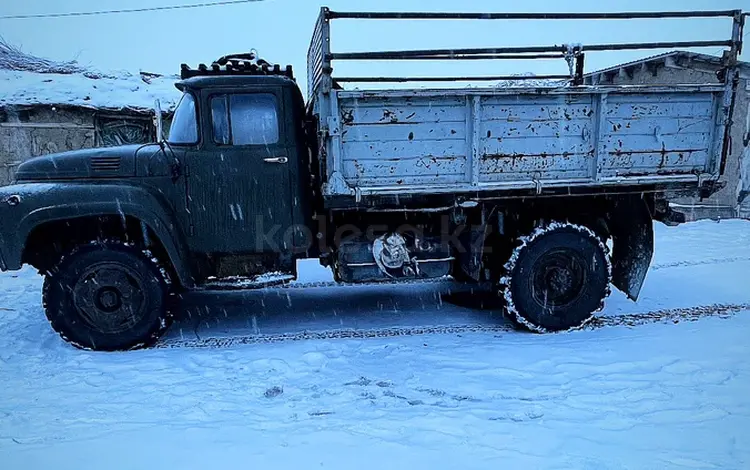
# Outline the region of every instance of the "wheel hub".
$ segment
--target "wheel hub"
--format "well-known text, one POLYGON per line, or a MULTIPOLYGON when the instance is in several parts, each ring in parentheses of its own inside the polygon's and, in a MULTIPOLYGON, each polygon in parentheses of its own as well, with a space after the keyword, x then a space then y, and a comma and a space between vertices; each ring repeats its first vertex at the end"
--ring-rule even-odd
POLYGON ((109 287, 99 289, 96 295, 97 305, 99 309, 108 313, 111 313, 117 310, 122 305, 122 295, 117 289, 109 287))
POLYGON ((80 317, 91 327, 103 333, 114 334, 127 330, 140 321, 145 315, 145 307, 144 284, 140 275, 132 269, 119 263, 109 262, 92 265, 80 277, 73 290, 73 300, 80 317))
POLYGON ((549 251, 541 256, 534 267, 534 274, 532 278, 534 298, 540 306, 551 309, 568 305, 577 299, 584 289, 586 278, 585 264, 578 253, 572 250, 564 249, 549 251))
POLYGON ((556 295, 562 295, 573 287, 574 275, 569 269, 557 267, 552 267, 548 269, 546 280, 546 287, 556 295))

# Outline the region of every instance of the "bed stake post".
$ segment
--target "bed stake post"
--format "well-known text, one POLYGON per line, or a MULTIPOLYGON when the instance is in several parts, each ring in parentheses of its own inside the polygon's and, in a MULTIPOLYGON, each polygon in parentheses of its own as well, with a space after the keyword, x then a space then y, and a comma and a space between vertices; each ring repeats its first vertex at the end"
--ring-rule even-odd
POLYGON ((584 84, 584 62, 585 56, 583 52, 579 52, 576 56, 575 71, 573 82, 573 86, 579 86, 584 84))

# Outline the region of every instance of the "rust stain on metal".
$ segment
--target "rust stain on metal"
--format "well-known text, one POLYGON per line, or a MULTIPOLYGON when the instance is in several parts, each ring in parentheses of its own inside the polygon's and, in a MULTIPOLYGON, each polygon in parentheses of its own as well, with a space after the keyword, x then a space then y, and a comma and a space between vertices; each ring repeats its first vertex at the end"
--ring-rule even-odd
POLYGON ((384 109, 383 112, 383 116, 380 120, 380 122, 396 123, 399 122, 398 116, 392 111, 388 109, 384 109))
POLYGON ((675 169, 669 170, 661 169, 654 172, 628 172, 618 173, 617 176, 628 177, 632 177, 653 176, 654 174, 662 176, 676 175, 681 174, 686 174, 691 172, 686 170, 675 169))
MULTIPOLYGON (((428 155, 421 158, 423 160, 430 160, 434 162, 448 162, 457 160, 458 157, 454 155, 442 155, 438 156, 434 155, 428 155)), ((389 158, 383 158, 377 160, 380 162, 401 162, 405 159, 398 157, 391 157, 389 158)))
POLYGON ((365 170, 363 166, 360 164, 358 160, 353 160, 353 165, 354 163, 356 173, 358 176, 362 176, 363 175, 365 170))
POLYGON ((553 157, 561 157, 568 158, 572 155, 576 155, 577 154, 565 151, 560 153, 551 153, 545 152, 533 154, 513 153, 515 154, 488 154, 482 155, 482 159, 487 160, 516 159, 520 159, 534 157, 540 157, 544 158, 553 157))
POLYGON ((658 168, 662 168, 665 166, 667 159, 667 152, 666 148, 665 143, 662 142, 661 159, 660 164, 659 162, 658 168))
POLYGON ((660 149, 648 150, 642 150, 624 151, 618 149, 618 150, 607 152, 611 155, 617 155, 615 156, 624 155, 647 154, 660 154, 664 153, 671 154, 676 154, 689 153, 701 151, 705 151, 707 149, 684 149, 664 150, 660 149))
POLYGON ((381 120, 377 122, 368 123, 368 125, 376 125, 380 126, 389 125, 412 125, 416 123, 412 122, 404 122, 396 120, 397 121, 385 121, 381 120))

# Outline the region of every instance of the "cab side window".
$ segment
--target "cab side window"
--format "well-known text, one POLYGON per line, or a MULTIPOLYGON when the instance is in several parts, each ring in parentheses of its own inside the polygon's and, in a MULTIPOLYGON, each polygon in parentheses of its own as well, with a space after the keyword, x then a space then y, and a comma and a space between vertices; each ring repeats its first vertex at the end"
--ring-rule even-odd
POLYGON ((213 130, 213 136, 214 142, 218 144, 229 145, 231 142, 229 131, 229 118, 227 110, 227 106, 226 95, 219 95, 221 96, 216 96, 211 99, 211 110, 213 130))
POLYGON ((277 103, 275 95, 267 93, 245 93, 243 94, 230 94, 216 95, 211 98, 211 108, 214 143, 225 145, 267 145, 279 143, 279 123, 277 109, 277 103))

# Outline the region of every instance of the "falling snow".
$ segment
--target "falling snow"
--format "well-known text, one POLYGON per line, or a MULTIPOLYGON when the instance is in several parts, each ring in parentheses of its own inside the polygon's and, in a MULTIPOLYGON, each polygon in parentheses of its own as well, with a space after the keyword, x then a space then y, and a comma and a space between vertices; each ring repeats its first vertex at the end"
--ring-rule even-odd
POLYGON ((32 269, 0 276, 0 467, 72 469, 128 469, 155 466, 170 468, 274 468, 381 469, 387 459, 398 468, 465 469, 508 468, 747 468, 750 461, 750 362, 750 317, 747 273, 750 269, 750 221, 696 222, 671 228, 656 223, 656 256, 637 304, 615 291, 588 330, 540 335, 513 331, 495 308, 475 309, 478 293, 448 282, 332 287, 330 273, 311 260, 300 263, 301 278, 289 287, 265 288, 216 300, 214 292, 183 295, 185 316, 154 349, 114 354, 79 351, 62 342, 49 328, 40 305, 40 280, 32 269))

